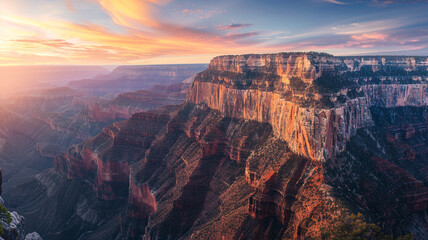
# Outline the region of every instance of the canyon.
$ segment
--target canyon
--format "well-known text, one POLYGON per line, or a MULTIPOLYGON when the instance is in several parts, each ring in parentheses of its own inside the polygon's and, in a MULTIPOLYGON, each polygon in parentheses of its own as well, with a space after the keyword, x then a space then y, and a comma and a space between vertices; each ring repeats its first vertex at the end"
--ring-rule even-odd
MULTIPOLYGON (((2 164, 5 180, 5 190, 10 185, 21 184, 23 179, 27 179, 42 170, 52 167, 55 156, 65 151, 71 146, 96 135, 105 127, 117 121, 128 119, 134 113, 148 110, 165 105, 178 104, 184 101, 189 84, 182 81, 194 76, 199 71, 200 66, 186 65, 180 66, 166 65, 161 67, 157 66, 146 66, 138 68, 130 66, 123 66, 107 74, 105 68, 101 74, 100 67, 85 67, 79 66, 75 68, 76 74, 71 74, 73 67, 22 67, 21 71, 27 70, 31 73, 42 71, 46 81, 51 80, 52 84, 66 83, 71 80, 84 76, 90 76, 90 70, 95 72, 93 76, 97 75, 93 87, 102 86, 109 81, 116 81, 124 76, 132 76, 134 83, 130 82, 126 87, 133 92, 123 92, 123 88, 110 89, 108 95, 93 94, 92 92, 66 86, 52 87, 30 85, 26 88, 19 91, 1 102, 0 115, 1 126, 0 139, 0 160, 2 164), (163 78, 155 81, 144 78, 157 74, 163 78), (19 176, 12 181, 8 180, 14 176, 19 176)), ((7 68, 3 66, 2 71, 6 72, 7 68)), ((12 71, 19 67, 11 67, 12 71)), ((9 75, 1 75, 5 78, 9 75)))
MULTIPOLYGON (((26 227, 41 234, 44 239, 316 239, 322 238, 324 231, 342 222, 347 215, 360 212, 368 222, 379 223, 385 233, 398 236, 413 233, 416 239, 426 239, 428 235, 428 177, 427 173, 428 125, 428 58, 398 56, 336 57, 329 54, 311 52, 305 53, 256 54, 232 56, 220 56, 213 59, 207 68, 183 83, 120 94, 106 101, 79 97, 74 103, 85 103, 73 117, 98 126, 87 135, 74 134, 72 139, 80 139, 57 153, 53 147, 40 148, 45 156, 54 157, 54 168, 46 169, 8 190, 5 199, 27 219, 26 227)), ((33 112, 38 119, 46 123, 59 117, 33 112)), ((45 125, 52 130, 67 132, 54 123, 45 125)), ((107 93, 106 89, 94 90, 94 95, 107 93)))
MULTIPOLYGON (((90 91, 64 86, 54 87, 36 83, 18 91, 9 97, 2 99, 0 109, 0 163, 3 171, 4 195, 7 206, 14 210, 18 203, 10 200, 10 196, 16 194, 16 189, 38 178, 38 174, 53 167, 55 157, 65 151, 74 144, 77 144, 98 134, 105 127, 118 121, 127 119, 137 112, 146 111, 154 108, 172 104, 178 104, 184 101, 189 83, 183 83, 182 81, 195 75, 200 69, 192 65, 184 66, 166 66, 158 67, 144 66, 138 71, 132 73, 134 83, 129 83, 126 88, 133 92, 126 92, 122 89, 110 89, 107 95, 94 94, 90 91), (160 79, 150 82, 143 77, 149 73, 162 75, 162 71, 168 72, 160 79)), ((76 74, 72 75, 72 67, 56 68, 52 67, 40 67, 41 71, 46 72, 44 81, 50 81, 54 84, 61 85, 85 75, 80 75, 80 69, 85 69, 97 71, 102 68, 93 67, 83 68, 75 67, 76 74), (46 75, 52 71, 56 73, 51 76, 46 75), (64 73, 69 76, 61 78, 64 73)), ((31 217, 24 213, 27 224, 24 225, 28 232, 34 231, 31 217)), ((99 74, 96 78, 99 86, 103 85, 107 79, 107 73, 104 68, 103 75, 99 74)), ((120 74, 115 77, 108 77, 109 80, 115 80, 128 72, 122 69, 120 74)), ((128 144, 127 139, 124 139, 124 145, 128 144)), ((35 72, 40 68, 34 67, 35 72)))

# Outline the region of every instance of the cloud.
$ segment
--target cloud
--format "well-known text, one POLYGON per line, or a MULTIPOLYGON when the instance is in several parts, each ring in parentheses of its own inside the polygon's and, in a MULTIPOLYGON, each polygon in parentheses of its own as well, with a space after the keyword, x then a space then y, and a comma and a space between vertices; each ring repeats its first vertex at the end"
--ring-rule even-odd
POLYGON ((363 1, 359 0, 347 1, 346 2, 337 0, 322 0, 322 1, 340 5, 355 4, 370 4, 385 5, 401 3, 407 4, 408 3, 428 3, 428 0, 361 0, 363 1))
POLYGON ((348 3, 340 2, 342 1, 332 0, 322 0, 325 2, 334 3, 332 4, 344 5, 348 3))
POLYGON ((153 6, 163 5, 169 2, 169 0, 96 0, 100 5, 110 16, 116 24, 128 27, 136 27, 137 25, 148 26, 157 26, 157 21, 153 19, 154 10, 153 6))
POLYGON ((396 18, 363 22, 347 22, 346 18, 341 25, 328 24, 311 29, 302 28, 298 30, 278 29, 259 31, 243 31, 253 24, 237 23, 226 25, 219 25, 215 22, 219 18, 213 18, 209 21, 201 20, 226 11, 222 10, 211 10, 201 9, 193 5, 184 9, 173 4, 168 0, 83 0, 87 5, 80 5, 76 11, 69 11, 78 3, 71 0, 63 0, 60 6, 49 9, 43 8, 36 15, 28 14, 32 11, 31 6, 23 5, 13 8, 8 8, 8 4, 3 4, 0 0, 0 64, 10 63, 29 64, 36 62, 45 63, 82 64, 105 64, 148 63, 152 59, 179 59, 182 55, 195 62, 193 56, 202 56, 206 59, 219 54, 238 54, 250 51, 255 53, 302 50, 328 50, 332 52, 346 51, 350 49, 354 51, 374 51, 378 48, 387 51, 395 49, 422 49, 428 42, 428 31, 419 25, 426 23, 424 18, 396 18), (93 18, 81 19, 82 9, 88 9, 99 14, 93 18), (176 14, 169 17, 164 17, 172 11, 176 14), (59 12, 52 13, 52 9, 59 12))
POLYGON ((183 8, 182 13, 190 15, 192 15, 196 13, 202 14, 205 12, 201 9, 192 10, 188 9, 184 9, 183 8))
POLYGON ((370 40, 381 41, 385 41, 387 39, 388 35, 384 34, 376 33, 363 33, 365 34, 356 35, 352 35, 351 38, 358 41, 365 41, 370 40))
POLYGON ((206 11, 201 9, 197 9, 193 10, 189 9, 183 9, 182 12, 183 14, 190 15, 197 15, 202 19, 206 19, 210 18, 215 15, 218 14, 220 14, 224 12, 223 10, 210 10, 206 11))
MULTIPOLYGON (((428 36, 426 31, 422 29, 421 30, 400 28, 401 29, 390 30, 383 32, 372 32, 348 35, 344 35, 326 34, 322 36, 313 37, 309 39, 289 41, 285 43, 280 43, 275 47, 281 47, 289 51, 327 51, 334 54, 337 53, 343 55, 344 51, 348 54, 390 53, 396 52, 408 52, 427 49, 428 45, 428 36)), ((420 52, 415 53, 420 55, 420 52)))
MULTIPOLYGON (((157 23, 150 26, 144 26, 140 24, 132 24, 120 25, 122 31, 112 30, 102 25, 91 23, 76 23, 59 19, 33 19, 26 16, 12 15, 11 11, 5 15, 0 16, 1 23, 7 23, 0 31, 2 35, 0 39, 0 64, 18 62, 27 64, 32 62, 57 63, 59 58, 64 60, 60 61, 65 64, 104 63, 110 64, 117 63, 123 64, 127 62, 135 63, 163 56, 174 56, 198 54, 217 55, 228 49, 238 52, 242 52, 250 45, 257 44, 259 40, 251 39, 261 33, 255 32, 236 34, 225 34, 220 32, 194 28, 162 22, 152 18, 157 23), (10 35, 3 35, 4 31, 10 35)), ((113 14, 109 11, 105 10, 109 14, 113 14)))
POLYGON ((229 24, 231 25, 223 26, 218 26, 217 29, 224 30, 234 30, 243 28, 252 26, 254 24, 229 24))
POLYGON ((379 20, 363 22, 356 22, 348 24, 341 25, 335 26, 331 28, 332 32, 341 35, 347 35, 360 34, 370 32, 376 32, 388 30, 397 29, 402 27, 407 26, 413 23, 414 21, 401 18, 394 18, 396 19, 379 20))
POLYGON ((428 3, 428 0, 372 0, 370 1, 376 4, 384 5, 400 3, 406 3, 404 4, 411 3, 428 3))
POLYGON ((249 32, 247 33, 236 33, 226 34, 225 37, 227 39, 238 39, 252 37, 261 35, 261 32, 249 32))
POLYGON ((75 12, 75 10, 71 2, 71 0, 65 0, 67 9, 73 12, 75 12))

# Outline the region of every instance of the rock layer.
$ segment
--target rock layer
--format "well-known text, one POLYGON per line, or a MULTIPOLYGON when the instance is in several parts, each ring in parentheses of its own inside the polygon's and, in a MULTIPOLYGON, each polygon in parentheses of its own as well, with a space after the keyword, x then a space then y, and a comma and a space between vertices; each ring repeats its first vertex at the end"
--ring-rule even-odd
MULTIPOLYGON (((329 98, 335 101, 333 107, 326 107, 306 106, 295 100, 294 92, 287 94, 288 88, 283 86, 270 89, 252 85, 243 85, 239 86, 234 83, 230 83, 222 77, 229 72, 244 73, 250 71, 260 71, 282 77, 286 74, 286 78, 300 78, 304 82, 312 83, 325 72, 332 71, 329 69, 342 65, 345 60, 328 56, 308 54, 290 54, 285 62, 283 54, 276 55, 253 55, 217 57, 213 59, 208 69, 215 72, 202 73, 197 76, 187 97, 188 101, 196 104, 205 103, 211 108, 219 110, 224 116, 270 123, 276 135, 286 141, 294 152, 318 160, 324 160, 335 156, 339 153, 344 151, 346 142, 355 134, 357 129, 370 126, 372 122, 369 107, 374 106, 392 107, 407 106, 428 106, 428 87, 427 83, 413 84, 387 84, 363 85, 351 90, 357 92, 360 96, 352 99, 348 98, 343 102, 336 101, 338 97, 345 95, 352 89, 345 89, 335 95, 328 94, 329 98)), ((315 93, 316 98, 327 97, 322 93, 315 93)), ((270 79, 275 86, 275 78, 270 79)), ((245 75, 242 81, 246 82, 245 75)), ((310 94, 306 94, 307 99, 310 94)))
POLYGON ((151 141, 155 138, 155 134, 165 125, 169 118, 169 115, 154 113, 135 113, 132 118, 126 121, 116 123, 103 129, 102 133, 91 139, 71 148, 65 153, 55 159, 55 167, 65 173, 70 180, 76 177, 87 179, 93 183, 94 190, 101 199, 111 200, 126 197, 129 183, 130 164, 136 161, 144 151, 150 147, 151 141))

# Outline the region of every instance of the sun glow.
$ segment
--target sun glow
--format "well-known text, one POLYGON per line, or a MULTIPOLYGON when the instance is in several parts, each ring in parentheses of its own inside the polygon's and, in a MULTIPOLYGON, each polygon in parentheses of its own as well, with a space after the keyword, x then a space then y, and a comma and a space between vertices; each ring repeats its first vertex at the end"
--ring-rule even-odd
MULTIPOLYGON (((262 16, 254 14, 244 6, 237 8, 234 4, 220 0, 217 8, 201 3, 192 3, 170 0, 67 0, 61 1, 41 0, 34 6, 26 0, 0 1, 0 65, 79 64, 138 64, 207 62, 215 55, 290 51, 326 51, 338 55, 391 52, 401 52, 421 50, 417 54, 427 53, 427 42, 423 27, 427 20, 425 15, 420 17, 415 13, 410 17, 405 15, 395 18, 390 18, 390 13, 368 21, 356 21, 354 16, 348 19, 338 16, 329 22, 311 17, 304 18, 283 14, 276 15, 266 6, 257 3, 259 9, 267 12, 262 16)), ((318 1, 321 6, 343 9, 352 13, 357 6, 340 1, 318 1)), ((381 6, 359 3, 359 7, 378 12, 379 8, 393 10, 399 6, 393 3, 386 3, 381 6)), ((297 3, 277 3, 284 7, 296 8, 297 3)), ((330 17, 337 15, 324 11, 330 17)), ((407 5, 402 7, 411 7, 416 5, 407 5)))

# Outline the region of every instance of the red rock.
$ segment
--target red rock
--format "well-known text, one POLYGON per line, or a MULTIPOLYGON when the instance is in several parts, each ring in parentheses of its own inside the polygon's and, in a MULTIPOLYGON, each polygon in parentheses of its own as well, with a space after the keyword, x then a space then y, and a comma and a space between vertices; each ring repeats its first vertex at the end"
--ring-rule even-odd
POLYGON ((157 207, 156 200, 150 191, 149 187, 145 184, 138 185, 131 179, 129 187, 129 196, 128 201, 127 216, 132 218, 143 219, 147 218, 152 213, 156 211, 157 207))
POLYGON ((128 194, 130 167, 131 163, 137 161, 141 155, 149 148, 157 132, 168 123, 169 115, 157 113, 135 113, 131 119, 123 122, 119 122, 107 127, 98 135, 70 149, 64 154, 55 158, 55 167, 66 174, 70 180, 77 177, 86 179, 93 184, 93 188, 99 198, 106 200, 110 200, 126 198, 128 194))

